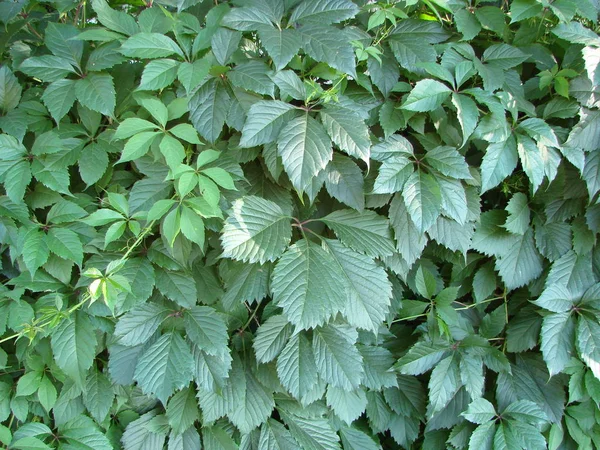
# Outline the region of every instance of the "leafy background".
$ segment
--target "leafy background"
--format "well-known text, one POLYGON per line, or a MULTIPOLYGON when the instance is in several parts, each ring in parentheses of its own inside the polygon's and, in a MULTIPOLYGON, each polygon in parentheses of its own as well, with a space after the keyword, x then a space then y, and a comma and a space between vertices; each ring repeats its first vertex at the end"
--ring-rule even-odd
POLYGON ((412 0, 369 2, 359 0, 135 1, 12 0, 1 3, 0 134, 0 236, 3 285, 0 294, 0 443, 15 449, 272 449, 590 449, 600 447, 600 251, 595 243, 600 226, 600 44, 597 0, 412 0))

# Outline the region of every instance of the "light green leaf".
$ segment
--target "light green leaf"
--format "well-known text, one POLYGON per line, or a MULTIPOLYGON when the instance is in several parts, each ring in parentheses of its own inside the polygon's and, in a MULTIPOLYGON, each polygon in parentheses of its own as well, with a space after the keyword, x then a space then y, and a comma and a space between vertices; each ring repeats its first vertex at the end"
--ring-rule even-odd
POLYGON ((113 116, 116 103, 116 94, 112 76, 104 73, 89 72, 86 77, 77 81, 75 85, 75 91, 78 101, 84 106, 92 110, 108 116, 113 116))
POLYGON ((198 348, 211 355, 219 355, 227 350, 228 335, 226 325, 222 318, 213 308, 206 306, 196 306, 185 312, 184 317, 184 322, 187 336, 198 348))
POLYGON ((502 226, 512 233, 523 235, 528 230, 530 223, 530 212, 528 204, 528 199, 526 195, 522 193, 515 193, 508 203, 506 210, 509 214, 505 224, 502 226))
POLYGON ((226 309, 231 309, 244 302, 250 302, 259 301, 266 297, 268 292, 268 286, 272 268, 270 264, 261 265, 259 264, 247 264, 236 262, 232 262, 228 267, 227 274, 223 276, 225 282, 226 292, 222 299, 223 305, 226 309))
POLYGON ((398 360, 394 366, 403 374, 410 375, 419 375, 432 369, 447 353, 448 349, 448 345, 440 342, 429 342, 421 341, 413 345, 407 353, 398 360))
POLYGON ((313 350, 318 371, 321 377, 331 385, 349 391, 357 388, 361 383, 364 373, 362 358, 355 345, 358 335, 354 329, 348 325, 331 323, 313 330, 313 350))
POLYGON ((265 64, 259 61, 250 61, 238 65, 228 73, 228 78, 234 86, 260 94, 274 97, 274 84, 270 76, 271 72, 270 68, 265 64))
POLYGON ((276 70, 283 70, 286 66, 298 52, 302 44, 301 36, 295 29, 282 29, 274 27, 270 24, 266 25, 257 25, 258 35, 269 56, 273 59, 276 70))
POLYGON ((318 113, 331 139, 338 147, 349 155, 364 160, 368 165, 369 161, 371 143, 368 128, 358 114, 354 113, 350 110, 344 108, 334 107, 326 107, 318 113))
POLYGON ((231 99, 223 84, 214 79, 201 86, 190 100, 188 105, 190 113, 190 120, 200 135, 211 143, 216 141, 221 133, 228 112, 231 99))
POLYGON ((433 175, 417 170, 409 178, 406 183, 402 192, 406 207, 416 227, 422 232, 427 231, 437 219, 440 213, 442 198, 439 184, 433 175))
POLYGON ((320 219, 324 223, 335 232, 336 236, 346 245, 358 251, 373 257, 392 255, 394 249, 394 245, 391 236, 388 220, 372 211, 368 210, 361 212, 348 209, 342 209, 333 212, 326 216, 320 219))
POLYGON ((193 358, 189 347, 178 333, 170 332, 164 334, 152 345, 144 351, 140 357, 135 370, 134 379, 145 394, 154 394, 163 404, 167 404, 167 399, 175 390, 184 388, 191 380, 193 372, 193 358))
POLYGON ((241 31, 251 31, 256 30, 259 25, 271 25, 271 18, 261 7, 254 7, 249 7, 232 8, 222 19, 221 24, 230 28, 241 31))
POLYGON ((144 414, 137 419, 128 424, 122 436, 121 441, 127 450, 163 450, 166 435, 149 432, 147 428, 150 422, 155 418, 157 414, 156 410, 153 410, 144 414))
POLYGON ((115 336, 119 338, 119 344, 130 346, 134 346, 143 344, 149 340, 169 314, 169 310, 163 307, 153 303, 145 303, 136 307, 120 318, 115 327, 115 336))
POLYGON ((25 265, 32 275, 33 276, 36 272, 38 268, 45 264, 49 256, 49 249, 47 243, 47 239, 45 234, 36 228, 33 228, 25 234, 22 254, 25 265))
POLYGON ((314 22, 324 24, 338 23, 353 17, 359 12, 359 8, 350 0, 308 0, 295 8, 290 19, 293 22, 314 22))
POLYGON ((83 402, 90 414, 98 423, 102 423, 106 417, 113 403, 114 395, 111 383, 107 376, 97 370, 91 370, 86 380, 86 386, 83 392, 83 402))
MULTIPOLYGON (((258 328, 253 344, 257 361, 261 363, 267 363, 275 359, 286 346, 289 338, 293 331, 291 325, 283 315, 276 315, 271 317, 258 328)), ((288 363, 283 367, 289 367, 288 363)))
POLYGON ((246 262, 263 264, 267 261, 273 261, 281 255, 290 242, 291 236, 291 227, 289 223, 289 219, 277 203, 255 196, 246 196, 234 202, 224 225, 221 240, 223 247, 223 255, 235 259, 246 262))
POLYGON ((75 73, 75 70, 70 63, 66 59, 55 56, 47 55, 28 58, 19 65, 19 70, 32 77, 34 77, 46 82, 54 82, 64 78, 70 73, 75 73))
POLYGON ((96 352, 96 338, 94 327, 85 313, 81 312, 76 312, 71 318, 62 320, 52 334, 51 342, 54 358, 59 367, 72 379, 81 387, 83 387, 88 370, 92 365, 96 352))
POLYGON ((91 143, 83 149, 78 161, 79 172, 82 179, 88 186, 92 185, 102 177, 108 167, 109 159, 103 145, 96 143, 91 143))
POLYGON ((512 136, 504 142, 496 143, 490 143, 487 148, 481 165, 482 193, 498 185, 503 180, 513 172, 517 165, 518 159, 516 140, 512 136))
POLYGON ((74 447, 83 449, 92 448, 95 450, 112 450, 112 445, 104 433, 99 430, 95 422, 87 416, 80 415, 64 424, 60 428, 61 436, 74 447))
POLYGON ((292 120, 281 130, 278 141, 278 152, 282 159, 284 168, 296 190, 300 192, 306 190, 315 176, 324 169, 333 156, 333 152, 330 140, 322 125, 306 113, 292 120))
POLYGON ((293 335, 289 340, 279 356, 277 360, 277 372, 279 379, 284 387, 291 393, 293 397, 301 401, 304 398, 314 389, 318 381, 318 374, 312 347, 310 342, 304 333, 300 332, 293 335))
POLYGON ((188 430, 199 417, 198 404, 193 390, 189 388, 184 388, 184 389, 176 393, 169 401, 166 408, 166 414, 173 433, 181 434, 188 430))
POLYGON ((83 248, 80 239, 76 233, 66 228, 51 228, 47 235, 46 242, 49 250, 61 258, 75 262, 77 265, 81 266, 83 258, 83 248))
POLYGON ((165 35, 157 33, 140 32, 136 34, 125 41, 120 48, 121 53, 128 57, 149 59, 162 58, 175 54, 184 57, 182 50, 174 41, 165 35))
POLYGON ((377 266, 372 259, 354 251, 335 240, 323 240, 324 246, 330 251, 345 277, 345 283, 347 287, 347 302, 343 312, 350 325, 376 333, 383 322, 388 312, 392 293, 392 286, 383 268, 377 266))
POLYGON ((268 419, 262 426, 261 428, 258 447, 261 450, 294 450, 297 448, 297 444, 290 433, 281 423, 276 421, 273 419, 268 419))
POLYGON ((510 247, 504 249, 504 253, 496 260, 496 267, 504 283, 509 290, 515 289, 524 285, 537 278, 542 273, 542 259, 537 250, 535 244, 533 237, 533 232, 530 227, 524 235, 518 237, 510 247))
POLYGON ((140 84, 137 90, 159 90, 171 85, 177 76, 178 70, 179 62, 171 59, 159 59, 148 63, 144 68, 140 84))
POLYGON ((210 59, 205 57, 197 60, 192 63, 187 62, 183 62, 179 64, 177 72, 177 77, 184 87, 187 93, 190 94, 196 87, 201 85, 208 75, 211 65, 210 59))
POLYGON ((272 142, 274 142, 285 124, 294 117, 295 111, 292 105, 277 100, 271 101, 265 100, 254 103, 250 108, 246 122, 242 131, 242 135, 240 142, 240 147, 251 147, 272 142))
POLYGON ((468 165, 462 155, 454 147, 446 146, 440 146, 426 152, 424 160, 435 169, 446 176, 457 179, 470 179, 471 177, 468 165))
POLYGON ((135 117, 131 118, 128 118, 122 121, 119 125, 114 135, 114 139, 126 139, 131 137, 139 133, 146 132, 158 129, 158 126, 153 123, 146 120, 135 117))
POLYGON ((487 400, 483 398, 479 398, 470 403, 468 409, 461 415, 468 420, 473 423, 480 424, 484 424, 490 421, 496 416, 496 412, 494 406, 487 400))
POLYGON ((600 326, 596 321, 592 320, 585 316, 581 316, 578 322, 577 331, 577 349, 582 359, 591 370, 594 375, 597 379, 600 379, 600 368, 599 364, 600 360, 599 334, 600 330, 600 326))
POLYGON ((394 156, 385 160, 381 166, 373 187, 373 192, 376 194, 393 194, 397 192, 401 192, 407 180, 414 171, 414 163, 405 156, 394 156))
POLYGON ((284 411, 280 411, 283 420, 288 427, 293 437, 303 449, 320 450, 340 450, 339 437, 333 429, 327 419, 316 417, 301 417, 295 414, 288 413, 284 411))
POLYGON ((430 79, 426 79, 418 81, 401 107, 407 111, 423 112, 432 111, 440 106, 450 95, 452 91, 445 85, 438 81, 430 79))
POLYGON ((51 83, 45 90, 41 98, 53 119, 58 123, 69 111, 73 105, 76 99, 76 93, 75 89, 76 81, 68 79, 62 79, 51 83))
POLYGON ((315 243, 302 239, 290 247, 283 255, 275 267, 271 287, 274 302, 281 307, 290 322, 300 328, 305 329, 323 324, 338 312, 342 310, 346 300, 346 287, 341 269, 336 265, 332 255, 325 251, 315 243))
POLYGON ((367 405, 367 398, 364 390, 360 389, 351 391, 347 391, 330 385, 327 390, 326 400, 328 405, 338 417, 349 425, 361 416, 367 405))

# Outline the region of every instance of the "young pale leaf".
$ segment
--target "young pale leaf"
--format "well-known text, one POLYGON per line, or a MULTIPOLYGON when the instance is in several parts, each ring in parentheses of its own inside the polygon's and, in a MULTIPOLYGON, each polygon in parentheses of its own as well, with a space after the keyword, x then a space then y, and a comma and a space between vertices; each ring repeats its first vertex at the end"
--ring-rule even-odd
POLYGON ((281 255, 290 242, 291 236, 291 227, 288 218, 279 205, 271 201, 255 196, 246 196, 234 202, 224 225, 221 240, 223 247, 223 255, 235 259, 246 262, 263 264, 268 261, 273 261, 281 255))
POLYGON ((291 323, 302 329, 307 329, 323 324, 337 313, 343 309, 346 299, 346 285, 343 272, 336 263, 332 255, 325 251, 315 243, 302 239, 290 247, 280 259, 274 269, 271 287, 274 302, 283 309, 286 316, 291 323))

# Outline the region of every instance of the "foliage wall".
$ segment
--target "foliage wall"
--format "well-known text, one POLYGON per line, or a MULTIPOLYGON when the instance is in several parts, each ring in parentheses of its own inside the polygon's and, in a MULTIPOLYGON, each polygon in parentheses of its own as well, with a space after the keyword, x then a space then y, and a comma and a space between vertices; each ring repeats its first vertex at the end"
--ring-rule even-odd
POLYGON ((597 0, 407 0, 374 2, 342 0, 129 1, 11 0, 0 3, 0 130, 0 239, 2 284, 0 298, 0 442, 13 449, 316 449, 590 449, 600 447, 600 248, 595 244, 600 226, 600 44, 597 0))

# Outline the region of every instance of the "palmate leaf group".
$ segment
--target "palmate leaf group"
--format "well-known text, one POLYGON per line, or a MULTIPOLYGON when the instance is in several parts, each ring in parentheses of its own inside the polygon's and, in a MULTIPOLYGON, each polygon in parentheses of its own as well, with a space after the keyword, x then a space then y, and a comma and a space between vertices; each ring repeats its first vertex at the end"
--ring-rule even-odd
POLYGON ((600 226, 600 69, 599 5, 593 0, 452 0, 396 0, 376 3, 359 0, 137 1, 8 1, 0 4, 0 252, 0 446, 13 449, 235 450, 307 449, 312 450, 430 449, 475 450, 588 449, 600 447, 600 254, 597 243, 600 226))

